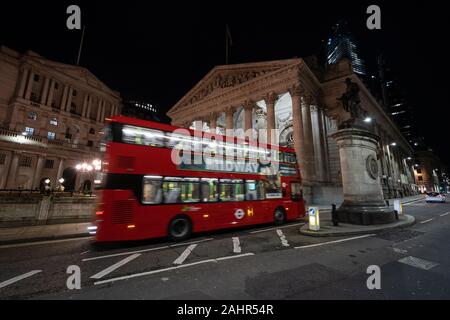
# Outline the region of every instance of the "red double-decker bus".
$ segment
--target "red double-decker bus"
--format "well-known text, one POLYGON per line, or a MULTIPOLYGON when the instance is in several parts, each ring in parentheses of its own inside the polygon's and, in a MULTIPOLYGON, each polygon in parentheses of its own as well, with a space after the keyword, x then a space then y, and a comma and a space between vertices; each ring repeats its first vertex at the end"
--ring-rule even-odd
POLYGON ((180 133, 180 128, 169 125, 120 116, 116 116, 108 120, 108 124, 103 131, 103 141, 100 148, 103 153, 101 177, 97 178, 95 182, 99 188, 99 201, 96 212, 96 239, 101 242, 110 241, 135 240, 168 236, 174 240, 185 240, 193 233, 225 228, 245 226, 272 222, 278 224, 304 216, 305 212, 302 196, 301 181, 294 150, 280 147, 257 148, 251 141, 231 138, 187 129, 180 133), (210 147, 208 156, 200 154, 195 147, 199 145, 210 147), (177 163, 173 158, 174 154, 194 161, 177 163), (186 151, 187 144, 193 148, 186 151))

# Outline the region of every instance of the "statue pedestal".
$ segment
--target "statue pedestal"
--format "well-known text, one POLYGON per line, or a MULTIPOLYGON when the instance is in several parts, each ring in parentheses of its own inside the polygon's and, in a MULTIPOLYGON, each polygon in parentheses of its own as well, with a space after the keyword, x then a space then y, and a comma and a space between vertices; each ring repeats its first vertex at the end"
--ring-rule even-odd
POLYGON ((362 225, 383 224, 390 223, 395 221, 395 213, 385 203, 381 186, 378 174, 378 164, 376 156, 377 143, 380 137, 368 131, 361 128, 348 128, 339 130, 331 135, 339 146, 344 201, 337 211, 337 214, 340 222, 362 225))

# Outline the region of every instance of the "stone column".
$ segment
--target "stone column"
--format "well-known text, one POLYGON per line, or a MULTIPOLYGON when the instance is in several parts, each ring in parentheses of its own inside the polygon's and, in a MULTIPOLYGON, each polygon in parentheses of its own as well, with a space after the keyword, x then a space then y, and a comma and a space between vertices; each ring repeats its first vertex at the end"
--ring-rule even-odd
POLYGON ((65 111, 67 100, 68 90, 68 86, 66 85, 64 85, 63 93, 61 101, 60 108, 63 111, 65 111))
POLYGON ((41 155, 38 155, 38 157, 34 171, 34 174, 31 189, 39 188, 40 183, 40 179, 42 172, 43 167, 45 159, 45 157, 41 155))
POLYGON ((301 110, 301 100, 302 88, 299 86, 295 86, 289 90, 292 100, 293 127, 294 148, 296 152, 298 162, 303 180, 307 180, 309 177, 308 175, 309 173, 305 167, 305 152, 304 145, 303 122, 303 118, 301 110))
POLYGON ((58 168, 55 179, 54 184, 55 182, 55 186, 56 184, 60 178, 62 178, 63 173, 64 159, 62 158, 60 158, 58 166, 58 168))
POLYGON ((233 130, 234 128, 233 121, 234 107, 228 107, 226 110, 226 135, 230 136, 234 136, 234 132, 233 130))
POLYGON ((209 120, 209 124, 210 132, 212 133, 216 133, 217 123, 217 114, 213 112, 213 113, 210 114, 209 120))
POLYGON ((275 136, 272 140, 272 134, 275 134, 276 131, 272 131, 276 129, 275 116, 275 104, 277 97, 277 95, 273 93, 270 93, 265 100, 266 104, 267 116, 267 140, 266 140, 268 144, 272 144, 278 140, 275 136))
POLYGON ((106 103, 108 102, 104 101, 103 100, 101 115, 100 122, 103 123, 105 119, 106 103))
POLYGON ((23 97, 27 100, 29 100, 31 95, 32 89, 33 86, 35 73, 31 70, 30 70, 28 78, 27 89, 26 87, 25 97, 23 97))
POLYGON ((101 99, 99 99, 97 112, 96 121, 99 122, 100 122, 102 109, 103 100, 101 99))
POLYGON ((319 146, 320 148, 319 153, 321 161, 320 173, 320 177, 322 181, 330 181, 328 169, 327 145, 327 136, 326 129, 324 123, 324 113, 322 108, 318 107, 317 109, 319 137, 319 146))
POLYGON ((253 110, 254 102, 252 101, 248 101, 244 104, 243 109, 244 107, 244 130, 246 133, 248 129, 249 130, 252 129, 253 121, 253 110))
POLYGON ((316 178, 314 159, 315 159, 314 153, 313 134, 312 130, 311 111, 311 107, 312 97, 308 94, 304 96, 304 105, 302 109, 304 126, 304 138, 305 160, 305 165, 309 173, 309 180, 315 180, 316 178))
POLYGON ((90 119, 91 112, 92 102, 92 96, 89 96, 88 101, 87 109, 86 114, 86 118, 89 119, 90 119))
POLYGON ((49 82, 50 79, 47 76, 44 81, 44 84, 41 96, 40 103, 40 104, 44 105, 46 104, 47 94, 48 94, 49 82))
POLYGON ((66 112, 70 112, 72 99, 73 97, 73 87, 69 87, 67 99, 66 108, 65 107, 66 112))
POLYGON ((50 81, 49 93, 46 101, 46 105, 52 107, 53 95, 54 97, 55 82, 52 78, 50 81))
POLYGON ((14 189, 16 186, 16 177, 18 169, 18 166, 20 154, 19 152, 13 152, 12 159, 10 163, 7 181, 6 182, 7 189, 14 189))
POLYGON ((82 112, 81 116, 84 117, 86 117, 86 113, 88 101, 88 94, 85 94, 84 97, 83 101, 82 112))
POLYGON ((378 163, 376 159, 376 153, 379 137, 369 131, 353 128, 339 130, 331 135, 337 142, 339 148, 344 200, 337 212, 338 216, 340 222, 362 225, 383 224, 390 223, 395 220, 395 214, 385 203, 378 173, 378 163))
POLYGON ((28 74, 29 70, 27 68, 23 68, 20 82, 20 86, 18 92, 18 97, 23 98, 24 96, 25 89, 27 81, 28 74))

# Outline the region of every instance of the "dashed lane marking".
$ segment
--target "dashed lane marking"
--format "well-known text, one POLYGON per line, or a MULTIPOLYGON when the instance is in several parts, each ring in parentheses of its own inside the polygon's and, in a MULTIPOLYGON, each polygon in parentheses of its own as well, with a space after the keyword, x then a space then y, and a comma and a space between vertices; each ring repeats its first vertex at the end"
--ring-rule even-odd
POLYGON ((233 252, 236 253, 241 253, 241 249, 239 237, 234 237, 232 238, 233 244, 233 252))
POLYGON ((429 219, 419 222, 421 223, 419 224, 424 224, 432 221, 433 220, 435 219, 433 218, 429 219))
POLYGON ((185 243, 182 243, 152 248, 133 251, 125 252, 123 252, 115 254, 100 256, 88 258, 83 259, 82 261, 88 261, 119 256, 130 255, 130 254, 148 252, 160 250, 167 249, 179 246, 192 244, 195 243, 199 243, 214 240, 213 238, 209 238, 201 240, 185 243))
POLYGON ((438 263, 433 262, 422 259, 416 257, 410 256, 409 256, 398 260, 398 262, 412 266, 418 268, 425 270, 428 270, 438 265, 438 263))
POLYGON ((264 232, 270 231, 278 229, 283 229, 291 227, 300 225, 304 225, 306 223, 304 222, 300 222, 302 223, 297 223, 291 224, 281 227, 274 227, 266 229, 252 231, 248 233, 252 234, 264 232))
POLYGON ((193 244, 187 247, 183 252, 173 263, 173 264, 177 264, 179 265, 183 264, 183 263, 189 255, 190 255, 197 245, 198 244, 193 244))
POLYGON ((112 272, 131 261, 139 257, 142 254, 134 254, 112 265, 96 274, 90 277, 90 278, 95 279, 99 279, 112 272))
POLYGON ((209 259, 181 265, 160 269, 141 273, 109 279, 95 282, 94 285, 98 285, 117 281, 122 280, 126 280, 132 278, 138 277, 155 274, 163 272, 168 271, 184 268, 201 264, 210 263, 216 263, 220 261, 238 258, 249 256, 253 256, 255 253, 247 253, 243 254, 230 256, 227 256, 214 259, 209 259))
POLYGON ((0 288, 3 288, 14 283, 32 276, 38 273, 42 272, 42 270, 34 270, 29 272, 15 277, 0 283, 0 288))
POLYGON ((440 215, 441 217, 446 216, 450 214, 450 212, 446 212, 446 213, 440 215))
POLYGON ((290 246, 287 240, 285 235, 283 233, 281 229, 277 229, 276 231, 279 237, 281 242, 284 247, 288 247, 290 246))
POLYGON ((344 242, 353 240, 365 238, 370 237, 376 235, 374 234, 368 234, 366 235, 360 236, 343 239, 326 242, 308 245, 295 247, 293 248, 297 249, 301 249, 314 247, 326 245, 331 244, 344 242))

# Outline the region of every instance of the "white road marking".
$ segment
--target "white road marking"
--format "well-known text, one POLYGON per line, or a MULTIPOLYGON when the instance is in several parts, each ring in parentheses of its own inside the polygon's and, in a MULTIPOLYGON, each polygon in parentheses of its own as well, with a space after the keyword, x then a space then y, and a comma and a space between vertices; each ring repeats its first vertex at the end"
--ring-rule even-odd
POLYGON ((418 268, 425 270, 428 270, 438 265, 438 263, 433 262, 422 259, 416 257, 410 256, 409 256, 398 260, 398 262, 402 263, 418 268))
POLYGON ((420 222, 420 224, 424 224, 429 222, 435 219, 433 218, 426 220, 420 222))
POLYGON ((29 272, 15 277, 0 283, 0 288, 3 288, 9 285, 24 279, 32 276, 38 273, 42 272, 42 270, 34 270, 29 272))
POLYGON ((115 254, 101 256, 83 259, 82 261, 88 261, 119 256, 128 255, 132 254, 137 253, 149 252, 154 251, 166 249, 183 245, 186 245, 194 243, 199 243, 213 240, 213 238, 209 238, 201 240, 185 243, 175 244, 152 248, 133 251, 125 252, 123 252, 115 254))
POLYGON ((214 238, 206 238, 208 239, 204 239, 195 241, 185 242, 169 245, 169 247, 176 247, 186 245, 192 244, 196 244, 208 241, 214 240, 214 238))
POLYGON ((439 215, 442 217, 450 214, 450 212, 446 212, 446 213, 439 215))
POLYGON ((283 233, 281 229, 277 229, 276 231, 280 239, 282 244, 284 247, 288 247, 290 246, 287 240, 285 235, 283 233))
POLYGON ((197 245, 198 244, 193 244, 191 245, 183 251, 183 253, 172 263, 175 264, 181 265, 192 252, 195 248, 197 245))
POLYGON ((236 253, 241 253, 241 249, 239 237, 234 237, 232 238, 233 244, 233 252, 236 253))
POLYGON ((353 240, 360 239, 373 236, 376 234, 369 234, 367 235, 359 236, 355 237, 338 240, 331 241, 322 243, 320 243, 309 245, 294 247, 295 249, 299 249, 308 248, 326 245, 331 244, 344 242, 353 240))
POLYGON ((291 224, 281 227, 274 227, 266 229, 258 230, 256 230, 249 233, 251 234, 259 233, 263 232, 270 231, 278 229, 283 229, 291 227, 300 225, 304 225, 306 223, 304 222, 300 222, 302 223, 297 223, 291 224))
POLYGON ((405 254, 409 251, 403 249, 397 248, 393 248, 393 251, 397 253, 400 253, 405 254))
POLYGON ((0 246, 0 249, 8 248, 21 247, 28 246, 32 246, 46 244, 60 243, 63 242, 76 241, 94 239, 94 237, 79 237, 75 238, 66 239, 54 240, 42 241, 23 243, 4 245, 0 246))
POLYGON ((134 254, 114 264, 109 267, 90 277, 90 278, 95 279, 99 279, 112 272, 129 262, 135 259, 141 255, 142 254, 134 254))
POLYGON ((101 281, 95 282, 94 285, 98 285, 117 281, 122 280, 126 280, 132 278, 138 277, 155 274, 159 273, 178 269, 207 263, 216 263, 220 261, 238 258, 248 256, 253 256, 255 253, 246 253, 246 254, 227 256, 214 259, 209 259, 186 264, 155 270, 126 276, 119 277, 101 281))

